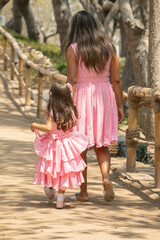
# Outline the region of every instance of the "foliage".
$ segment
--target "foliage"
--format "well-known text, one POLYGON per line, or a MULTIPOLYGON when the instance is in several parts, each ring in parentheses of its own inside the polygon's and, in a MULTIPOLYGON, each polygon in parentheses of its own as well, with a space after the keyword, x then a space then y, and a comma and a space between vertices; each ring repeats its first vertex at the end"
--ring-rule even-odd
POLYGON ((140 143, 137 148, 136 151, 136 160, 140 162, 147 163, 151 163, 151 158, 147 151, 147 145, 145 144, 140 143))
POLYGON ((120 72, 121 78, 122 76, 123 69, 125 62, 125 58, 123 57, 119 57, 119 62, 120 72))
MULTIPOLYGON (((49 44, 41 44, 30 40, 26 37, 10 29, 6 28, 6 32, 7 31, 16 39, 18 43, 21 42, 35 49, 36 50, 40 51, 46 56, 49 58, 50 58, 51 62, 58 71, 62 74, 67 75, 67 67, 66 62, 64 58, 65 57, 61 55, 60 51, 60 47, 55 45, 49 44)), ((120 72, 122 77, 122 75, 123 67, 125 62, 125 58, 119 58, 120 72)))
POLYGON ((49 44, 41 44, 30 40, 26 37, 20 34, 19 34, 12 30, 6 28, 7 31, 15 38, 19 44, 21 42, 33 48, 38 51, 40 51, 46 56, 49 58, 50 58, 51 62, 57 70, 59 70, 61 74, 67 75, 67 70, 66 63, 64 58, 61 54, 60 51, 60 47, 55 45, 49 44))
MULTIPOLYGON (((154 160, 148 152, 147 149, 147 145, 145 144, 140 143, 136 149, 136 161, 137 161, 154 166, 154 160)), ((123 140, 119 140, 118 143, 118 147, 116 157, 126 157, 127 155, 127 147, 124 141, 123 140)))
POLYGON ((123 120, 119 125, 119 127, 121 127, 125 125, 128 125, 128 116, 125 116, 123 120))
POLYGON ((126 155, 127 151, 127 148, 125 142, 121 141, 118 141, 118 147, 116 156, 119 157, 126 157, 127 153, 126 155))

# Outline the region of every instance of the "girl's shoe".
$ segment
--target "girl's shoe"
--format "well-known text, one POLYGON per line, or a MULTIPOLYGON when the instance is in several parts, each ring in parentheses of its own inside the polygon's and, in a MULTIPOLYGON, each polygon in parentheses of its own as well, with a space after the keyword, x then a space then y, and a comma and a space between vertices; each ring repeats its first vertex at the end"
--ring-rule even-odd
POLYGON ((57 196, 56 208, 61 209, 65 207, 64 198, 65 200, 65 195, 61 193, 58 193, 57 196))
POLYGON ((56 194, 56 190, 55 189, 51 189, 45 186, 44 185, 44 190, 48 198, 48 203, 52 203, 54 199, 56 194))
POLYGON ((110 202, 114 199, 115 195, 113 189, 113 187, 111 181, 107 180, 109 181, 107 181, 103 183, 104 189, 104 193, 103 191, 104 197, 104 199, 106 202, 110 202))

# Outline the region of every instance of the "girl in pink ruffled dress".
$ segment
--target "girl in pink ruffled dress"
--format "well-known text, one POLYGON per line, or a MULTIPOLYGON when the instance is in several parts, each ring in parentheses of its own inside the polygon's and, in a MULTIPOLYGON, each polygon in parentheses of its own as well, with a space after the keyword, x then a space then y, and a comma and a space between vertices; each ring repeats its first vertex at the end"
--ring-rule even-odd
MULTIPOLYGON (((114 200, 114 191, 109 177, 110 163, 110 154, 108 148, 111 144, 117 144, 118 136, 118 121, 121 122, 123 118, 123 105, 122 84, 120 76, 119 65, 118 58, 114 47, 100 30, 91 14, 84 11, 80 11, 73 16, 72 20, 65 53, 67 64, 67 81, 73 86, 74 92, 74 99, 79 115, 79 120, 76 127, 79 132, 88 136, 89 142, 87 149, 82 154, 83 160, 87 162, 86 156, 88 148, 92 146, 96 154, 102 175, 102 182, 104 189, 104 199, 108 202, 114 200), (111 82, 108 80, 110 75, 111 82)), ((81 186, 81 191, 73 196, 72 199, 76 199, 80 201, 88 201, 87 184, 87 172, 86 168, 84 172, 85 182, 81 186)))
POLYGON ((55 196, 55 191, 58 191, 56 204, 57 208, 63 208, 64 206, 65 190, 68 188, 76 188, 81 185, 84 181, 82 173, 86 166, 80 155, 86 148, 88 144, 88 137, 76 131, 71 130, 76 125, 78 116, 77 110, 73 102, 72 95, 72 87, 70 84, 66 84, 61 81, 56 81, 52 86, 50 90, 48 103, 46 115, 46 124, 32 123, 31 127, 31 131, 36 132, 36 138, 34 144, 35 151, 38 155, 38 159, 36 163, 36 170, 33 183, 38 184, 44 185, 44 190, 47 195, 49 200, 53 200, 55 196), (41 135, 39 131, 46 132, 41 135))

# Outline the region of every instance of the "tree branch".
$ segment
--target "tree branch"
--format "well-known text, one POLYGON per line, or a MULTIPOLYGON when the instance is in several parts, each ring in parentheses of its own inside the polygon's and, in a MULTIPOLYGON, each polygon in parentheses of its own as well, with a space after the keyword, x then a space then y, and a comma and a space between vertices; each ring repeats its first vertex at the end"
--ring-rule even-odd
POLYGON ((117 0, 113 5, 113 6, 109 12, 105 19, 104 24, 105 31, 109 39, 111 40, 113 32, 115 17, 117 14, 119 10, 119 1, 117 0))
POLYGON ((142 21, 139 20, 134 18, 132 10, 130 3, 130 1, 128 0, 119 0, 120 11, 121 11, 123 21, 125 25, 126 26, 130 29, 131 29, 136 32, 138 31, 142 31, 144 29, 144 25, 143 25, 142 21))
POLYGON ((97 10, 95 9, 91 2, 94 2, 95 5, 95 1, 93 0, 90 1, 86 0, 80 0, 80 2, 85 10, 91 14, 95 19, 100 29, 104 32, 104 27, 102 23, 104 19, 104 16, 102 8, 98 3, 99 7, 98 6, 99 10, 95 11, 97 10))

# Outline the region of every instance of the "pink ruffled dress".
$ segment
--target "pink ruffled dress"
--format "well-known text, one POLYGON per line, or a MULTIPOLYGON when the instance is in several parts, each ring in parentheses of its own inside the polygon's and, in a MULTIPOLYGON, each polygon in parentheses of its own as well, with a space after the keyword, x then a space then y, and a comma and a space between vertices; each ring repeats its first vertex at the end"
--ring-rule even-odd
POLYGON ((35 130, 36 136, 34 143, 34 147, 35 151, 38 156, 38 159, 36 163, 36 170, 33 182, 35 184, 44 185, 48 187, 52 187, 57 190, 61 189, 64 190, 67 188, 76 188, 81 185, 84 181, 82 173, 86 166, 85 162, 82 159, 80 155, 86 148, 88 144, 88 137, 76 131, 74 132, 72 131, 64 132, 61 130, 57 130, 56 124, 53 121, 53 128, 51 132, 45 133, 41 135, 38 130, 35 130))
MULTIPOLYGON (((105 146, 109 146, 112 144, 117 144, 118 136, 118 120, 117 107, 114 93, 111 85, 109 79, 110 64, 112 58, 110 57, 106 65, 104 73, 98 74, 92 70, 88 70, 83 63, 81 64, 79 59, 78 66, 78 72, 77 79, 76 88, 74 96, 74 100, 78 111, 79 116, 79 120, 77 125, 76 130, 88 136, 89 140, 88 147, 94 146, 98 147, 105 146)), ((70 45, 77 57, 76 48, 77 44, 75 43, 70 45)))

